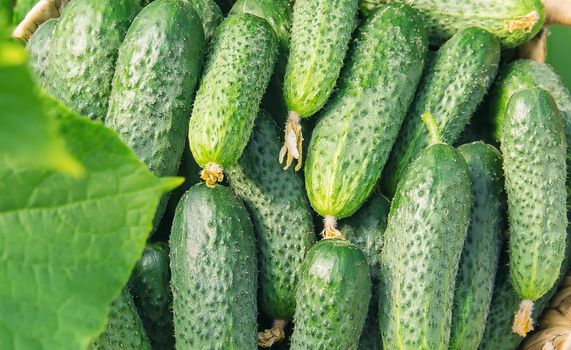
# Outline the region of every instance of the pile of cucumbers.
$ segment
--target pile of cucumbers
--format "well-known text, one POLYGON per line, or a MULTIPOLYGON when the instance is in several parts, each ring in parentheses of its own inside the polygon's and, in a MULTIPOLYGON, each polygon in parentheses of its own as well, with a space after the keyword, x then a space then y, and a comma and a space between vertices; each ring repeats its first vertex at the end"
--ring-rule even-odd
MULTIPOLYGON (((59 16, 41 24, 27 44, 31 65, 42 88, 74 110, 113 129, 157 176, 184 176, 187 182, 162 200, 156 212, 152 236, 128 284, 112 306, 106 331, 90 345, 91 349, 249 350, 259 347, 300 350, 400 349, 513 350, 533 328, 568 268, 567 193, 571 139, 571 95, 556 73, 546 64, 517 57, 517 47, 533 39, 554 15, 539 0, 300 0, 218 0, 71 0, 59 16)), ((35 1, 17 1, 14 21, 21 22, 35 1)))

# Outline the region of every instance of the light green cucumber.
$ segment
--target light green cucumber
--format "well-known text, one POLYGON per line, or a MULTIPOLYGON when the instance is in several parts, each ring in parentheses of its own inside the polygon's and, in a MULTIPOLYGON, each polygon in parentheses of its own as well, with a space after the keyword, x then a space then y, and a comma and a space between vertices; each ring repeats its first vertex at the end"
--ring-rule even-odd
POLYGON ((127 289, 123 289, 117 298, 111 303, 106 327, 103 333, 89 345, 89 350, 151 350, 151 346, 143 327, 141 320, 138 314, 131 295, 127 289))
POLYGON ((31 67, 41 85, 43 85, 46 77, 47 64, 51 46, 51 42, 54 30, 59 20, 57 19, 49 19, 40 26, 31 37, 26 46, 26 49, 28 53, 31 67))
POLYGON ((430 124, 432 145, 422 151, 405 172, 391 205, 380 263, 379 321, 383 348, 397 350, 406 349, 425 350, 448 349, 456 275, 470 220, 470 213, 472 202, 471 183, 468 166, 460 153, 456 149, 441 142, 434 117, 426 115, 422 117, 430 124))
POLYGON ((368 266, 365 256, 361 250, 347 240, 340 238, 330 238, 322 240, 311 248, 303 264, 301 277, 296 296, 297 307, 294 318, 295 326, 291 341, 291 350, 323 349, 356 350, 359 342, 359 338, 363 328, 371 295, 371 284, 368 266))
POLYGON ((228 349, 253 350, 257 349, 257 306, 256 302, 257 274, 255 243, 252 226, 245 208, 229 189, 220 185, 210 189, 202 183, 191 188, 182 198, 176 210, 170 240, 171 287, 173 294, 173 305, 176 349, 181 350, 208 349, 228 349))
POLYGON ((214 0, 184 0, 189 2, 193 5, 195 10, 202 22, 204 38, 207 44, 210 42, 214 35, 216 30, 224 18, 222 12, 214 0))
POLYGON ((423 24, 415 10, 405 5, 396 4, 385 7, 369 17, 359 30, 352 53, 341 77, 339 90, 325 109, 322 116, 313 133, 308 152, 308 157, 305 169, 306 189, 313 208, 322 216, 331 216, 339 219, 351 216, 369 196, 381 173, 413 97, 415 88, 421 76, 427 49, 427 39, 423 24))
POLYGON ((426 69, 414 101, 405 119, 400 133, 395 143, 381 179, 384 191, 392 197, 396 191, 397 185, 409 165, 429 143, 428 133, 420 118, 423 113, 428 112, 432 113, 437 120, 444 142, 452 145, 460 135, 486 93, 496 74, 500 57, 500 47, 496 38, 490 33, 478 28, 468 28, 460 31, 440 48, 426 69))
POLYGON ((491 300, 502 240, 504 209, 505 200, 503 190, 502 160, 500 152, 494 147, 481 142, 468 143, 458 148, 468 165, 472 186, 472 197, 473 201, 470 225, 462 253, 455 289, 450 344, 449 349, 462 350, 476 350, 479 344, 484 331, 491 300))
POLYGON ((508 103, 502 125, 501 148, 504 159, 503 165, 506 179, 506 190, 508 201, 510 256, 510 272, 512 285, 523 301, 514 319, 514 332, 524 336, 532 329, 531 310, 533 303, 548 292, 556 282, 564 256, 567 220, 566 211, 566 154, 567 148, 561 115, 553 99, 549 93, 539 88, 529 88, 514 93, 508 103))
POLYGON ((272 28, 264 19, 248 14, 240 14, 229 17, 221 24, 211 46, 211 51, 195 101, 189 126, 189 145, 195 160, 203 169, 203 178, 209 186, 213 186, 223 178, 223 169, 235 165, 249 140, 262 97, 272 74, 277 53, 277 42, 272 28))
POLYGON ((430 0, 360 0, 360 10, 366 15, 384 3, 405 3, 418 9, 424 17, 428 26, 431 43, 439 45, 461 30, 468 27, 477 27, 485 29, 497 36, 505 47, 514 47, 532 39, 543 26, 545 17, 543 5, 540 0, 474 0, 452 1, 430 0))

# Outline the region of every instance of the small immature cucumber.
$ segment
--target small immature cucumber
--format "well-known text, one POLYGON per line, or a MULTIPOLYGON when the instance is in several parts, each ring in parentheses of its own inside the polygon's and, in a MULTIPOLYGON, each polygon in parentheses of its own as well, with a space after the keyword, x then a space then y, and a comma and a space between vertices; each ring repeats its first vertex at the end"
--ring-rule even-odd
POLYGON ((252 350, 257 349, 257 306, 256 302, 257 272, 254 234, 246 209, 228 188, 220 185, 210 189, 202 183, 191 188, 182 198, 176 210, 170 240, 171 285, 174 297, 173 303, 176 349, 181 350, 208 349, 229 349, 252 350))
MULTIPOLYGON (((300 270, 304 257, 315 240, 310 206, 305 195, 303 181, 300 176, 292 171, 285 172, 275 160, 275 155, 280 147, 280 140, 276 125, 267 113, 260 111, 250 141, 237 165, 227 169, 231 189, 243 199, 251 214, 256 232, 259 264, 259 298, 261 311, 271 319, 283 321, 277 323, 282 326, 293 317, 295 309, 295 291, 299 281, 300 270)), ((280 340, 273 337, 259 339, 265 344, 280 340)), ((283 335, 283 328, 280 328, 279 334, 283 335)))
POLYGON ((89 350, 151 350, 151 346, 143 327, 141 320, 138 314, 131 295, 127 289, 123 289, 117 298, 111 303, 106 327, 103 333, 89 345, 89 350))
POLYGON ((428 133, 420 117, 424 112, 431 112, 437 120, 444 142, 452 145, 460 135, 466 125, 491 84, 496 74, 500 57, 500 46, 496 38, 488 32, 478 28, 468 28, 460 31, 451 39, 440 48, 427 67, 421 82, 415 99, 405 119, 401 130, 386 166, 382 178, 383 188, 389 196, 393 196, 399 182, 408 166, 429 143, 428 133))
POLYGON ((303 264, 301 277, 296 296, 297 305, 294 318, 295 326, 291 341, 291 350, 323 349, 340 350, 356 350, 366 317, 369 302, 371 295, 371 283, 366 258, 359 248, 344 239, 336 238, 330 238, 322 240, 311 248, 303 264))
POLYGON ((74 0, 67 5, 53 34, 47 72, 49 76, 48 92, 61 100, 73 110, 92 119, 103 120, 107 114, 107 110, 113 77, 119 48, 132 21, 141 9, 138 0, 74 0))
POLYGON ((26 46, 26 49, 28 53, 32 70, 34 71, 41 85, 43 85, 43 81, 46 77, 47 64, 51 46, 52 37, 56 26, 59 21, 58 19, 49 19, 40 26, 31 37, 26 46))
POLYGON ((563 129, 562 117, 553 99, 549 93, 539 88, 529 88, 514 93, 507 105, 502 127, 501 148, 504 159, 504 167, 508 205, 510 252, 510 271, 512 285, 523 300, 520 309, 514 319, 514 332, 524 336, 533 328, 531 313, 533 303, 548 292, 553 286, 559 274, 559 269, 564 258, 567 220, 566 212, 566 156, 567 146, 563 129))
POLYGON ((224 17, 221 10, 217 4, 214 0, 184 0, 191 2, 202 23, 205 42, 208 44, 211 40, 214 35, 215 31, 218 27, 222 21, 224 17))
POLYGON ((170 278, 170 273, 168 255, 168 246, 161 242, 157 243, 148 243, 144 250, 142 257, 135 266, 129 284, 132 295, 145 329, 153 347, 157 349, 169 350, 174 348, 173 328, 171 304, 172 298, 169 286, 170 278))
POLYGON ((429 31, 431 43, 438 45, 447 40, 460 30, 469 27, 477 27, 485 29, 499 38, 504 47, 515 47, 533 38, 544 25, 544 8, 540 0, 472 0, 452 1, 430 0, 360 0, 360 10, 366 15, 384 3, 405 3, 418 9, 425 18, 429 31))
POLYGON ((448 349, 456 274, 470 219, 470 211, 472 202, 471 183, 468 167, 462 156, 456 149, 439 142, 436 122, 432 116, 424 115, 423 119, 430 125, 432 145, 422 151, 405 172, 391 205, 380 263, 379 322, 384 349, 421 349, 425 350, 448 349))
POLYGON ((493 291, 493 283, 496 273, 502 240, 503 221, 505 200, 503 190, 502 160, 500 152, 494 147, 481 142, 468 143, 458 148, 468 165, 472 186, 472 195, 473 201, 470 224, 462 253, 455 289, 450 344, 449 349, 468 350, 476 350, 479 344, 484 331, 493 291))
POLYGON ((405 5, 395 4, 384 7, 370 17, 360 29, 350 58, 340 79, 339 91, 326 108, 312 135, 305 169, 307 194, 314 209, 322 216, 332 216, 339 219, 351 216, 369 196, 380 175, 414 94, 415 88, 422 74, 428 43, 422 22, 415 10, 405 5))
POLYGON ((272 74, 277 53, 277 42, 272 28, 264 19, 248 14, 240 14, 228 17, 221 25, 212 43, 208 62, 195 101, 189 126, 189 142, 192 153, 198 164, 204 169, 202 176, 206 183, 210 188, 223 179, 223 169, 236 164, 249 140, 262 97, 272 74))

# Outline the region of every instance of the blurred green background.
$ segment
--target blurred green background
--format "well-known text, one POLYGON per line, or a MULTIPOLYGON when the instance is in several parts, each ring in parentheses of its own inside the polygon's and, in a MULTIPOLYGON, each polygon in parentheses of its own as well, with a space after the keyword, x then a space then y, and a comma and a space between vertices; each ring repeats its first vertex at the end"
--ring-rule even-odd
POLYGON ((561 76, 566 83, 569 89, 571 89, 571 27, 550 26, 551 35, 548 38, 548 53, 547 62, 552 65, 561 76))

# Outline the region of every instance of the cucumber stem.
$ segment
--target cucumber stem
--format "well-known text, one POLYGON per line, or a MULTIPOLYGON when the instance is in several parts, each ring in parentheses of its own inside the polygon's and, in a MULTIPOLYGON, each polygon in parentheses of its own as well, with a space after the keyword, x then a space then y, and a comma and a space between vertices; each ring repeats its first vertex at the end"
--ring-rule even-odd
POLYGON ((433 115, 429 112, 425 112, 421 117, 422 120, 426 126, 428 130, 431 144, 445 143, 442 141, 440 129, 433 115))
POLYGON ((294 171, 298 171, 301 169, 303 161, 302 148, 303 138, 302 131, 302 127, 300 123, 300 118, 298 114, 292 111, 288 112, 288 119, 286 123, 284 143, 279 155, 279 161, 282 165, 284 162, 284 158, 287 156, 285 163, 284 170, 287 170, 291 165, 294 159, 298 160, 294 171))
POLYGON ((223 181, 224 177, 223 170, 222 166, 214 163, 208 163, 201 172, 201 179, 205 181, 206 186, 209 188, 214 188, 217 183, 223 181))
POLYGON ((520 335, 520 336, 525 337, 528 333, 534 329, 533 324, 532 316, 534 303, 530 300, 522 300, 519 310, 515 313, 514 322, 512 328, 513 332, 520 335))
POLYGON ((263 331, 258 333, 258 345, 264 348, 268 348, 277 343, 281 342, 285 337, 285 328, 287 324, 287 321, 278 319, 275 319, 272 328, 263 331))
POLYGON ((324 217, 324 230, 322 233, 322 235, 324 239, 336 238, 344 238, 342 234, 338 229, 337 231, 337 221, 335 217, 329 215, 324 217))
POLYGON ((546 25, 558 25, 571 26, 571 3, 567 0, 542 0, 543 5, 545 10, 546 19, 545 21, 546 25))
POLYGON ((41 24, 42 24, 49 19, 54 18, 58 18, 61 14, 65 6, 68 4, 70 0, 39 0, 26 15, 24 19, 18 25, 12 33, 12 37, 22 41, 27 42, 41 24))
POLYGON ((533 39, 525 43, 518 48, 518 56, 523 59, 528 59, 543 63, 546 61, 547 55, 547 38, 549 34, 549 30, 547 28, 543 28, 533 39))

